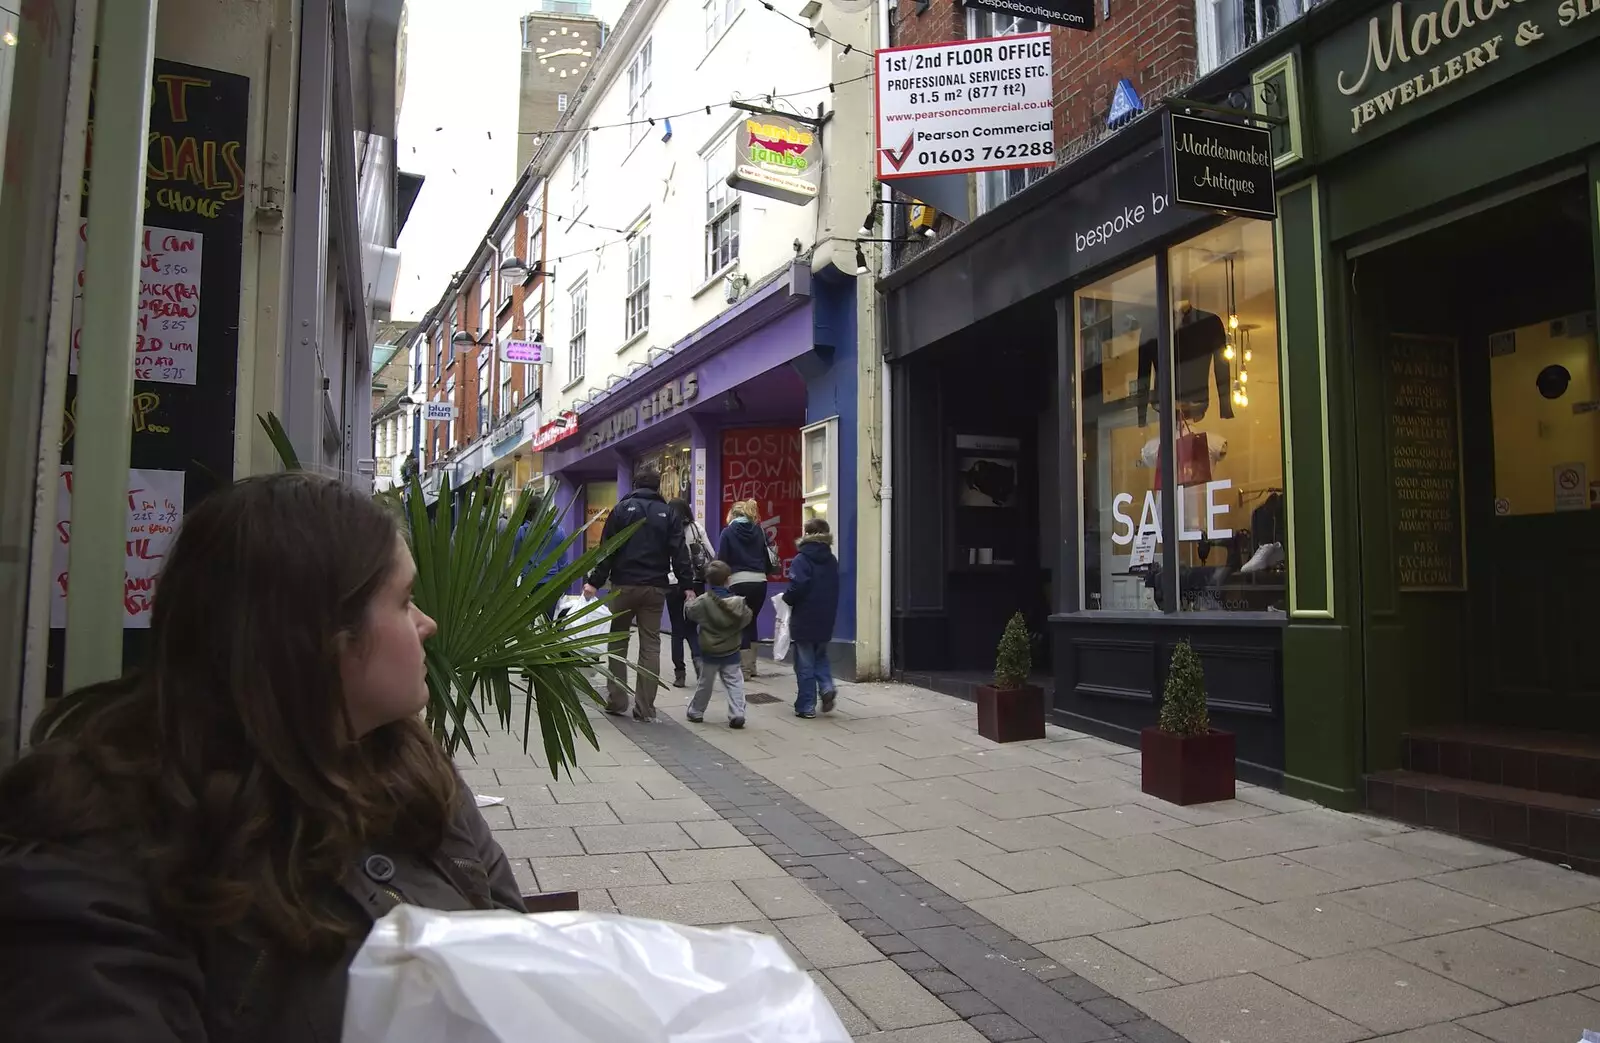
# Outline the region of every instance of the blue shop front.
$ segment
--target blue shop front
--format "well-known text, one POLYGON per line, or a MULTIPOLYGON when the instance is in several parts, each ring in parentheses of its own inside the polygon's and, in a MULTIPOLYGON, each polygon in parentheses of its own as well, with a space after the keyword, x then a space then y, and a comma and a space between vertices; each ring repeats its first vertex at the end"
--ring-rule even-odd
POLYGON ((807 516, 827 516, 841 566, 841 600, 832 649, 835 674, 854 677, 856 560, 855 493, 858 442, 854 279, 831 269, 813 274, 799 262, 774 273, 735 305, 587 403, 576 405, 576 430, 544 453, 545 473, 557 480, 557 499, 567 520, 585 528, 584 546, 596 546, 607 514, 630 491, 632 474, 646 466, 659 471, 663 496, 688 501, 715 548, 734 502, 756 500, 762 523, 779 555, 780 569, 769 576, 769 598, 757 621, 764 645, 770 641, 773 623, 772 597, 782 590, 807 516), (829 474, 827 496, 810 495, 817 473, 829 474))

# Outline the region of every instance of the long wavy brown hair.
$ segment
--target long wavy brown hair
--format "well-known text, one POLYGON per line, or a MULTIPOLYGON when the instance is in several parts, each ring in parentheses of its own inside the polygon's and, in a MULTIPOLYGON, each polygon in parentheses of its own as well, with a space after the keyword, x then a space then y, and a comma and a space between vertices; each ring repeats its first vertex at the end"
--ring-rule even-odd
POLYGON ((159 578, 153 611, 150 660, 136 675, 68 695, 50 706, 35 727, 33 750, 0 778, 0 833, 17 841, 76 845, 108 842, 138 858, 161 910, 188 927, 256 932, 301 952, 341 946, 357 927, 336 897, 338 880, 371 839, 404 850, 430 851, 439 845, 458 795, 455 769, 419 719, 406 719, 355 737, 341 686, 338 652, 343 639, 360 640, 369 604, 394 569, 396 521, 382 506, 340 483, 301 472, 247 479, 208 497, 187 515, 159 578))

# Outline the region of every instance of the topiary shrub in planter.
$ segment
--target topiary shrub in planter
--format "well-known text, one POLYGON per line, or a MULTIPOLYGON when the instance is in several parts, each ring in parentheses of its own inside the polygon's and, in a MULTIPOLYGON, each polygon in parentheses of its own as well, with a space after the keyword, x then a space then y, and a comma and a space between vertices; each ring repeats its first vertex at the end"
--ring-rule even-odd
POLYGON ((1031 670, 1030 636, 1022 613, 1018 612, 1008 621, 998 648, 994 684, 978 687, 978 727, 980 735, 993 741, 1003 743, 1045 738, 1045 709, 1043 688, 1027 683, 1031 670))
POLYGON ((1141 733, 1141 783, 1144 792, 1180 806, 1233 799, 1235 792, 1235 735, 1210 728, 1203 669, 1198 656, 1186 639, 1179 642, 1171 660, 1157 726, 1144 728, 1141 733))

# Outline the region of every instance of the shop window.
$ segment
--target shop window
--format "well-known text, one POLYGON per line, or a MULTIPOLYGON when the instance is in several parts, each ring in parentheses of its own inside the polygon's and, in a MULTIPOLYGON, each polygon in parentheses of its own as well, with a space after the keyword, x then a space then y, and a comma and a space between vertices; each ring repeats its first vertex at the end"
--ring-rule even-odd
POLYGON ((1200 75, 1205 75, 1297 18, 1318 0, 1196 0, 1196 50, 1200 75))
POLYGON ((1158 259, 1152 259, 1078 292, 1078 349, 1082 372, 1083 608, 1123 611, 1283 611, 1287 586, 1283 453, 1272 224, 1237 219, 1178 246, 1165 259, 1168 300, 1158 301, 1158 259), (1162 471, 1169 457, 1177 491, 1174 500, 1178 537, 1169 560, 1163 520, 1162 471), (1170 331, 1165 343, 1159 334, 1157 307, 1168 308, 1170 331), (1162 414, 1172 415, 1172 441, 1162 440, 1162 414), (1164 367, 1171 370, 1170 398, 1161 394, 1164 367), (1163 575, 1175 563, 1176 580, 1163 575))
POLYGON ((630 64, 628 72, 628 116, 630 145, 640 140, 648 128, 649 113, 648 108, 653 77, 652 66, 652 39, 647 39, 630 64))
POLYGON ((625 301, 625 341, 630 341, 648 329, 650 308, 650 227, 647 219, 635 229, 628 243, 627 294, 625 301))
POLYGON ((575 383, 583 378, 586 372, 587 326, 587 283, 580 283, 570 291, 569 296, 571 317, 570 322, 569 361, 569 383, 575 383))
POLYGON ((710 280, 739 259, 739 218, 740 194, 725 182, 731 172, 732 156, 728 141, 724 139, 710 149, 705 158, 707 200, 706 215, 706 278, 710 280))
POLYGON ((1500 517, 1589 510, 1600 506, 1600 375, 1597 371, 1596 313, 1590 312, 1537 323, 1494 334, 1489 339, 1495 478, 1495 514, 1500 517))
POLYGON ((692 447, 686 442, 673 442, 657 450, 641 454, 635 465, 653 467, 660 476, 660 492, 663 498, 669 501, 680 498, 692 504, 694 500, 692 476, 692 447))
POLYGON ((585 550, 592 550, 602 545, 604 524, 609 511, 615 507, 619 498, 618 484, 614 481, 589 482, 585 487, 585 524, 583 541, 585 550))
POLYGON ((477 373, 478 400, 478 436, 487 435, 492 419, 490 395, 492 390, 490 372, 490 355, 485 351, 480 353, 477 373))
POLYGON ((1155 472, 1142 448, 1159 433, 1159 413, 1145 401, 1150 386, 1143 363, 1158 350, 1156 261, 1151 259, 1080 290, 1075 296, 1078 320, 1077 347, 1080 368, 1083 519, 1083 607, 1090 610, 1155 611, 1154 564, 1159 561, 1154 532, 1160 521, 1155 494, 1155 472))
POLYGON ((706 45, 707 51, 711 50, 742 10, 743 4, 742 0, 705 0, 703 7, 705 19, 706 45))

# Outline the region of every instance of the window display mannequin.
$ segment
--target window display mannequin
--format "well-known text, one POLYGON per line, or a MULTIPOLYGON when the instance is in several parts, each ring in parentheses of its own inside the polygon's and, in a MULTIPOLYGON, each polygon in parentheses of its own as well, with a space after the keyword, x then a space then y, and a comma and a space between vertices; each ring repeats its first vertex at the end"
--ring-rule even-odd
MULTIPOLYGON (((1229 364, 1223 353, 1227 345, 1227 334, 1222 319, 1217 315, 1194 307, 1189 299, 1179 301, 1177 319, 1173 333, 1175 358, 1174 398, 1183 416, 1190 421, 1202 420, 1210 407, 1210 382, 1215 381, 1221 419, 1232 419, 1231 376, 1229 364), (1208 381, 1207 368, 1212 371, 1208 381)), ((1159 352, 1157 343, 1152 337, 1139 345, 1137 406, 1139 426, 1144 427, 1147 421, 1147 406, 1154 393, 1154 376, 1158 363, 1159 352)))

